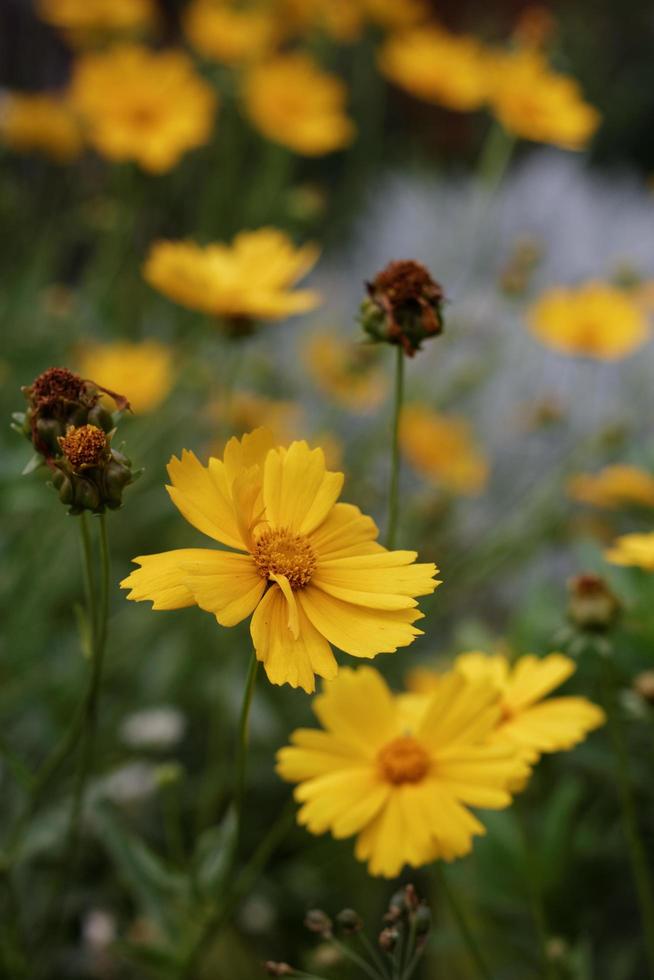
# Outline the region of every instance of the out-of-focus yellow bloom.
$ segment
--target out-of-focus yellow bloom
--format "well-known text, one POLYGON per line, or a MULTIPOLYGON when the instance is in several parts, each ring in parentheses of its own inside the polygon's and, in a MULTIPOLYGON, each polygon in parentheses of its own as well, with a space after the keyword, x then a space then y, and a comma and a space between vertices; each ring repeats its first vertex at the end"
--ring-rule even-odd
POLYGON ((477 40, 469 36, 451 34, 436 25, 428 28, 417 28, 390 38, 381 49, 379 56, 379 68, 387 78, 418 98, 458 111, 470 111, 478 108, 485 102, 488 92, 488 52, 477 40))
POLYGON ((579 474, 568 481, 568 493, 574 500, 602 508, 613 509, 628 505, 636 505, 654 507, 654 476, 646 471, 634 466, 618 464, 606 467, 597 474, 579 474))
MULTIPOLYGON (((501 713, 489 738, 491 743, 510 743, 518 749, 527 762, 534 763, 541 754, 571 749, 585 738, 589 732, 601 726, 605 719, 603 710, 583 697, 569 696, 543 699, 571 676, 576 669, 574 661, 556 652, 542 658, 531 655, 521 656, 513 666, 504 655, 489 655, 476 651, 460 655, 455 662, 455 670, 472 682, 493 684, 500 695, 501 713)), ((427 696, 440 688, 443 682, 442 675, 421 670, 409 675, 408 686, 413 692, 427 696)))
POLYGON ((192 453, 183 451, 181 461, 173 457, 169 465, 171 498, 185 518, 200 531, 232 550, 186 549, 135 558, 140 567, 121 583, 134 601, 152 600, 154 609, 175 609, 195 605, 214 614, 220 625, 233 626, 252 615, 250 631, 256 653, 271 682, 314 691, 316 675, 333 679, 338 671, 331 644, 352 655, 367 658, 411 644, 420 631, 413 624, 422 617, 415 597, 432 593, 436 587, 434 564, 415 564, 416 552, 387 550, 377 543, 378 528, 357 507, 337 502, 343 483, 343 473, 327 471, 322 449, 311 450, 305 441, 293 442, 288 449, 274 446, 270 432, 261 428, 239 440, 229 440, 222 461, 212 457, 205 468, 192 453))
POLYGON ((354 125, 345 113, 347 91, 343 82, 336 76, 322 71, 309 56, 298 52, 278 56, 252 68, 247 74, 243 90, 245 110, 253 125, 268 139, 305 156, 321 156, 343 148, 351 142, 355 133, 354 125))
POLYGON ((611 285, 593 281, 574 287, 555 287, 543 293, 528 312, 528 322, 531 330, 538 339, 558 352, 609 361, 626 357, 646 342, 649 336, 647 317, 639 305, 624 291, 611 285))
POLYGON ((351 343, 332 333, 315 333, 308 341, 303 350, 303 359, 316 387, 350 410, 359 412, 372 411, 379 406, 386 392, 385 376, 379 365, 378 351, 369 345, 351 343))
POLYGON ((435 484, 455 493, 470 495, 481 493, 487 482, 489 469, 487 460, 475 444, 467 420, 458 417, 442 415, 423 405, 411 404, 403 409, 400 421, 399 439, 401 451, 416 471, 435 484))
POLYGON ((184 31, 190 43, 201 55, 228 65, 237 65, 262 56, 275 42, 280 28, 268 6, 243 7, 232 0, 193 0, 185 9, 183 16, 184 31))
POLYGON ((342 42, 349 42, 357 39, 361 34, 366 22, 370 21, 386 29, 400 28, 412 25, 426 18, 428 14, 428 7, 423 0, 346 0, 276 0, 280 15, 293 33, 308 31, 318 27, 335 39, 342 42))
POLYGON ((51 25, 72 35, 73 39, 96 33, 135 31, 152 26, 157 21, 157 9, 155 0, 37 0, 36 7, 38 16, 51 25))
POLYGON ((456 670, 444 676, 418 719, 407 713, 405 697, 393 695, 380 674, 373 668, 343 669, 336 679, 325 684, 321 695, 313 700, 313 709, 324 729, 296 729, 291 744, 278 752, 277 770, 284 780, 298 784, 294 796, 301 805, 297 820, 316 836, 329 831, 338 839, 357 835, 355 853, 373 875, 396 877, 404 865, 419 867, 439 859, 450 861, 471 851, 473 837, 486 831, 468 806, 501 809, 512 803, 508 785, 525 780, 529 770, 511 744, 489 744, 489 737, 500 716, 497 688, 487 681, 471 682, 456 670))
POLYGON ((554 72, 540 52, 533 49, 520 49, 513 52, 499 53, 492 59, 489 83, 489 100, 494 114, 505 129, 515 136, 533 141, 556 145, 571 150, 581 150, 589 143, 601 120, 599 112, 585 101, 578 83, 571 77, 554 72))
POLYGON ((79 122, 65 99, 43 94, 31 95, 12 92, 0 98, 0 140, 16 151, 42 153, 60 163, 69 162, 79 156, 84 146, 79 122))
POLYGON ((230 429, 237 432, 250 431, 264 426, 271 432, 274 443, 278 445, 285 445, 297 437, 302 427, 303 410, 299 403, 288 400, 273 399, 248 391, 237 391, 232 394, 227 405, 222 405, 218 399, 210 408, 211 415, 219 422, 226 422, 230 429))
MULTIPOLYGON (((173 352, 167 345, 153 340, 147 340, 139 343, 119 342, 109 344, 96 344, 85 346, 78 354, 79 373, 84 377, 92 379, 104 387, 126 396, 135 413, 146 413, 157 407, 167 396, 173 384, 173 352)), ((113 401, 109 399, 112 409, 113 401)))
POLYGON ((314 309, 320 302, 319 294, 310 290, 293 290, 293 285, 307 273, 317 261, 319 250, 311 243, 297 249, 284 233, 273 228, 263 228, 256 231, 239 233, 231 245, 214 243, 204 247, 191 242, 157 241, 151 248, 143 269, 146 281, 169 298, 182 305, 217 317, 240 319, 280 319, 314 309))
POLYGON ((654 532, 647 533, 631 533, 620 536, 614 541, 613 546, 604 552, 604 556, 609 563, 622 566, 635 566, 647 571, 654 572, 654 532))
POLYGON ((185 53, 176 50, 154 51, 135 44, 121 44, 101 52, 86 53, 79 58, 74 67, 71 88, 72 101, 85 121, 90 142, 100 154, 114 161, 135 161, 148 172, 161 173, 170 170, 187 151, 207 143, 211 135, 217 102, 213 89, 196 73, 191 61, 185 53))

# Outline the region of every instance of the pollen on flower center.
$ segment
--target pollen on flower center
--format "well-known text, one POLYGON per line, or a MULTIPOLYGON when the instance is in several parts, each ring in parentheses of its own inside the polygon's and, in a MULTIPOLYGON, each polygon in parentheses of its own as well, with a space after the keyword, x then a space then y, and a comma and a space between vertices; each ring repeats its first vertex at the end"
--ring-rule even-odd
POLYGON ((293 590, 301 589, 309 583, 316 566, 316 557, 307 538, 303 535, 297 534, 285 528, 264 530, 254 545, 253 557, 261 575, 266 579, 273 575, 284 575, 293 590))
POLYGON ((384 777, 393 784, 399 784, 407 782, 419 782, 426 774, 430 766, 430 758, 421 744, 413 736, 405 735, 397 738, 385 745, 378 754, 378 763, 384 777))

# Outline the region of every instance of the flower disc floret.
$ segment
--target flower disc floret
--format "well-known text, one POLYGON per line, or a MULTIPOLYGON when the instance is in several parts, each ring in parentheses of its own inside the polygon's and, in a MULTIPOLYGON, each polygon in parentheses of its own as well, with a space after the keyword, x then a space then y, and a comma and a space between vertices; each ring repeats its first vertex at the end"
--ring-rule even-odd
POLYGON ((316 557, 306 536, 294 533, 286 528, 265 530, 256 541, 253 550, 253 557, 261 575, 267 579, 273 579, 277 576, 285 576, 293 590, 301 589, 309 583, 316 566, 316 557))
POLYGON ((63 454, 75 470, 84 469, 88 467, 98 466, 106 457, 108 450, 108 441, 105 432, 95 425, 89 424, 77 427, 69 427, 65 436, 58 439, 63 454))
POLYGON ((429 754, 416 738, 410 735, 403 735, 391 741, 381 749, 378 755, 378 761, 382 775, 389 782, 395 785, 406 783, 415 783, 421 781, 428 771, 430 766, 429 754))

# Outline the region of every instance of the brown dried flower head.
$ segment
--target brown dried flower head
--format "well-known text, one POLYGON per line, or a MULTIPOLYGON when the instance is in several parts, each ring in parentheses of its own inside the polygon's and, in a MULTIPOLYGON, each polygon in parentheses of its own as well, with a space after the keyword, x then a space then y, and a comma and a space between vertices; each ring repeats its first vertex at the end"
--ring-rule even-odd
POLYGON ((413 356, 424 340, 441 334, 443 329, 442 306, 444 295, 441 287, 422 264, 413 260, 400 260, 389 263, 372 281, 366 284, 368 295, 361 308, 361 321, 364 329, 375 341, 400 345, 408 356, 413 356))
POLYGON ((621 607, 619 600, 600 576, 590 573, 586 573, 573 578, 568 582, 569 596, 568 615, 573 624, 581 630, 589 632, 603 632, 615 625, 619 616, 621 607))
POLYGON ((90 424, 77 427, 71 426, 67 429, 66 435, 58 439, 62 453, 76 471, 99 466, 107 459, 109 452, 109 444, 105 432, 97 426, 90 424))

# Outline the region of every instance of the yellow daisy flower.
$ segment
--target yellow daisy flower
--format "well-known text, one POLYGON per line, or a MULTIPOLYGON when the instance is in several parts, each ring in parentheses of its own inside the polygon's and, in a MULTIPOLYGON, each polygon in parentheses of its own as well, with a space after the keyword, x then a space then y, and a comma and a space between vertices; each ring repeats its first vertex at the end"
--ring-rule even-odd
POLYGON ((650 338, 647 317, 638 304, 623 290, 601 282, 591 281, 576 287, 556 287, 544 292, 528 312, 528 323, 533 334, 543 343, 561 353, 610 361, 626 357, 645 343, 650 338))
POLYGON ((508 132, 524 139, 555 145, 571 150, 581 150, 587 145, 599 125, 601 117, 598 111, 584 100, 579 85, 573 78, 554 72, 540 52, 531 47, 494 55, 489 82, 489 102, 496 117, 508 132))
POLYGON ((22 152, 40 152, 60 163, 67 163, 79 156, 83 148, 82 134, 79 123, 68 102, 64 98, 43 94, 25 94, 10 92, 0 98, 0 140, 12 149, 22 152))
POLYGON ((420 632, 413 624, 421 617, 415 597, 430 594, 436 586, 434 564, 415 564, 415 551, 388 551, 376 542, 378 528, 353 505, 337 503, 344 474, 327 471, 322 449, 311 450, 304 441, 293 442, 288 449, 274 446, 270 432, 263 428, 227 443, 223 460, 211 458, 205 468, 191 452, 183 451, 181 460, 173 457, 168 468, 172 486, 166 487, 174 503, 191 525, 234 551, 186 549, 135 558, 140 567, 121 583, 134 601, 152 600, 154 609, 174 609, 195 605, 214 614, 221 625, 233 626, 253 614, 250 629, 256 653, 271 682, 314 691, 314 674, 333 679, 338 670, 330 644, 354 656, 368 658, 409 645, 420 632))
POLYGON ((608 562, 617 565, 638 567, 646 571, 654 572, 654 532, 647 533, 630 533, 618 537, 610 548, 604 552, 604 556, 608 562))
POLYGON ((124 43, 103 51, 84 53, 74 65, 70 97, 86 124, 89 141, 100 154, 114 161, 135 161, 144 169, 153 173, 168 172, 187 151, 206 144, 211 137, 217 101, 214 91, 196 72, 189 57, 180 50, 152 51, 142 46, 124 43))
POLYGON ((612 509, 627 505, 636 505, 654 508, 654 476, 646 471, 631 465, 616 464, 606 467, 596 474, 580 474, 571 478, 568 483, 568 495, 577 501, 601 508, 612 509))
POLYGON ((166 345, 154 340, 147 340, 139 343, 119 342, 108 344, 85 345, 79 352, 77 358, 80 374, 97 382, 107 388, 126 396, 134 412, 143 413, 151 411, 160 405, 170 392, 173 382, 173 351, 166 345))
POLYGON ((379 406, 386 394, 386 382, 384 373, 379 366, 378 350, 369 345, 350 343, 332 332, 314 333, 303 348, 303 360, 316 387, 347 408, 354 411, 372 411, 379 406))
POLYGON ((473 495, 480 493, 486 486, 489 468, 487 460, 475 444, 467 421, 459 417, 442 415, 423 405, 412 404, 403 409, 400 421, 399 439, 401 451, 415 470, 436 485, 455 493, 473 495))
MULTIPOLYGON (((601 726, 605 719, 603 710, 583 697, 569 696, 545 699, 548 694, 567 680, 577 669, 573 660, 556 652, 542 658, 531 655, 521 656, 513 666, 504 655, 490 655, 480 652, 469 652, 456 657, 455 669, 470 681, 490 683, 499 692, 501 712, 490 738, 492 743, 509 743, 517 747, 529 762, 535 762, 541 754, 570 749, 583 740, 589 732, 601 726)), ((421 671, 409 676, 408 685, 413 692, 427 695, 441 687, 442 677, 435 673, 421 671)))
POLYGON ((319 28, 338 41, 347 43, 359 39, 367 21, 386 29, 406 27, 426 18, 428 14, 428 7, 424 0, 404 0, 400 3, 395 0, 277 0, 278 14, 292 33, 307 32, 319 28))
POLYGON ((336 839, 357 835, 356 858, 367 862, 370 874, 394 878, 406 864, 417 868, 438 859, 450 861, 471 851, 473 836, 484 834, 484 827, 467 806, 500 809, 511 804, 508 784, 529 774, 527 766, 517 759, 513 746, 487 743, 500 713, 495 686, 486 682, 470 682, 459 671, 445 675, 418 718, 406 712, 406 700, 391 693, 380 673, 369 667, 341 670, 336 680, 324 684, 323 693, 314 699, 312 707, 324 730, 300 729, 292 733, 292 745, 279 750, 276 770, 285 780, 299 784, 294 796, 301 805, 297 820, 315 835, 330 831, 336 839))
POLYGON ((255 127, 268 139, 305 156, 321 156, 343 148, 351 143, 355 134, 355 126, 345 113, 347 91, 343 82, 336 76, 322 71, 309 56, 301 53, 282 54, 253 68, 247 73, 243 90, 243 97, 246 114, 255 127))
POLYGON ((483 46, 472 37, 452 34, 440 27, 433 25, 428 28, 417 28, 390 38, 381 49, 379 56, 379 67, 385 77, 416 97, 458 111, 469 111, 479 108, 485 101, 488 90, 488 55, 483 46))
POLYGON ((157 21, 157 6, 155 0, 37 0, 36 11, 41 20, 70 34, 75 39, 97 32, 133 31, 152 26, 157 21))
POLYGON ((269 8, 258 6, 244 8, 232 0, 193 0, 183 12, 183 27, 189 42, 201 55, 227 65, 238 65, 255 58, 259 58, 272 47, 279 32, 277 24, 269 8))
POLYGON ((314 309, 320 302, 319 294, 310 290, 292 290, 293 285, 313 267, 319 255, 318 247, 310 244, 297 249, 284 233, 273 228, 262 228, 256 231, 239 233, 230 245, 215 243, 203 247, 188 241, 158 241, 152 245, 143 269, 144 278, 151 286, 179 304, 217 317, 278 320, 314 309))

